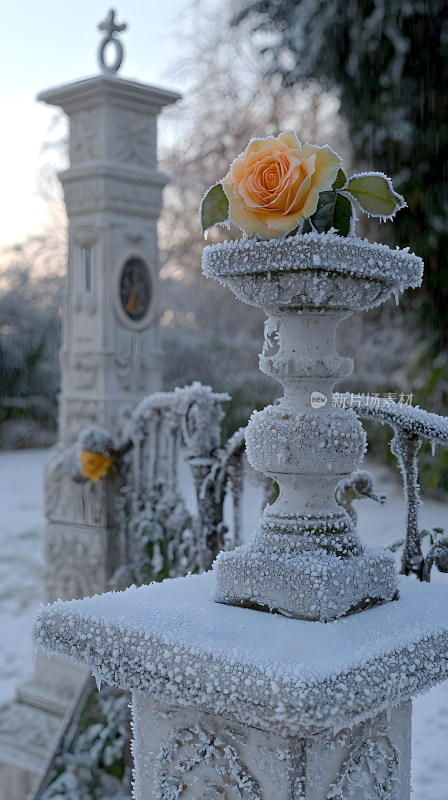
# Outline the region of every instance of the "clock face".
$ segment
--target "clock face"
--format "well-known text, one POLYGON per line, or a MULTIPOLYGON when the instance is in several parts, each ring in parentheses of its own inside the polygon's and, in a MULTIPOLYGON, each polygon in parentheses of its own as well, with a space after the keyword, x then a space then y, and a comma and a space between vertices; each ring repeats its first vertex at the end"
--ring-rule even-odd
POLYGON ((135 322, 141 321, 146 315, 150 305, 152 294, 152 283, 149 270, 144 260, 138 257, 131 257, 125 263, 122 270, 119 289, 122 308, 129 319, 135 322))

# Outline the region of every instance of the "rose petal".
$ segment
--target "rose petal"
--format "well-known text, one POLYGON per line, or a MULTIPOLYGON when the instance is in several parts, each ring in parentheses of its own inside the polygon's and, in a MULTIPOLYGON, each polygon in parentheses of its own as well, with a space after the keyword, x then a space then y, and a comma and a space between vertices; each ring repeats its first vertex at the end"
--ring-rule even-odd
POLYGON ((278 136, 278 140, 293 150, 297 149, 298 153, 300 154, 302 150, 302 146, 294 130, 289 130, 282 133, 278 136))
POLYGON ((313 181, 313 186, 318 192, 330 190, 342 163, 341 157, 327 145, 322 146, 312 145, 306 143, 303 147, 303 153, 304 157, 315 155, 315 178, 313 181))

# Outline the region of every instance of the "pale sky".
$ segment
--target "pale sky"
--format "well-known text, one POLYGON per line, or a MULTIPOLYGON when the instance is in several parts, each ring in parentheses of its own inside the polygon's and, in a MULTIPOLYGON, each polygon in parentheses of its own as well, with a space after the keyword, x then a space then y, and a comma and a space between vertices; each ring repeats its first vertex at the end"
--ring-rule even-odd
MULTIPOLYGON (((42 145, 54 114, 54 109, 36 101, 37 94, 45 89, 99 73, 96 55, 102 34, 97 29, 98 23, 104 20, 111 5, 108 0, 7 0, 0 3, 1 37, 0 53, 1 95, 0 155, 1 190, 0 195, 0 246, 23 239, 27 233, 36 232, 48 218, 46 205, 36 194, 37 170, 42 162, 42 145)), ((169 80, 167 73, 182 50, 182 16, 189 4, 188 0, 123 0, 112 5, 116 10, 116 22, 128 22, 128 29, 120 35, 126 53, 119 76, 179 90, 181 86, 169 80)))

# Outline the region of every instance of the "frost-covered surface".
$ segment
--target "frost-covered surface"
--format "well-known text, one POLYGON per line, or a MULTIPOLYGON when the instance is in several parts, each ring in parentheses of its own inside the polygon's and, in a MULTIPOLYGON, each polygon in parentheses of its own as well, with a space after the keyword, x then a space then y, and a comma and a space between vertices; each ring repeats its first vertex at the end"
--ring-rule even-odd
POLYGON ((244 453, 244 435, 241 429, 221 448, 221 424, 224 414, 222 403, 231 398, 225 393, 214 393, 211 387, 195 382, 190 386, 176 389, 172 392, 158 392, 144 398, 127 418, 121 449, 123 455, 121 469, 123 485, 117 507, 120 526, 119 534, 120 564, 110 583, 110 588, 121 589, 133 583, 139 584, 208 569, 219 551, 239 544, 242 476, 242 461, 244 453), (187 462, 190 482, 194 484, 195 500, 194 509, 187 508, 181 485, 185 480, 185 472, 180 480, 180 469, 183 459, 187 462), (232 535, 223 523, 223 505, 229 495, 234 507, 232 535))
MULTIPOLYGON (((407 432, 429 440, 435 444, 448 444, 448 418, 422 409, 418 406, 392 401, 386 398, 376 398, 366 395, 356 395, 357 400, 354 407, 362 417, 375 419, 381 423, 399 427, 407 432)), ((347 405, 353 404, 350 392, 345 395, 335 393, 336 403, 339 398, 345 397, 347 405)))
POLYGON ((437 585, 423 585, 401 578, 400 600, 327 624, 285 619, 252 610, 224 606, 211 601, 212 575, 208 573, 114 593, 40 608, 34 626, 35 643, 49 652, 61 653, 90 666, 99 682, 150 692, 167 703, 199 707, 284 734, 307 735, 327 727, 339 729, 427 689, 448 677, 448 588, 437 585))
POLYGON ((230 287, 239 299, 252 305, 267 307, 294 301, 298 305, 322 307, 364 309, 382 302, 392 292, 398 293, 421 284, 423 269, 423 261, 406 249, 395 249, 355 237, 340 237, 331 233, 323 234, 310 233, 304 235, 259 242, 247 239, 216 244, 204 248, 202 260, 203 273, 230 287))
POLYGON ((391 601, 397 594, 397 581, 394 561, 389 553, 381 550, 369 550, 356 556, 349 550, 354 547, 348 535, 341 536, 347 551, 344 558, 327 552, 333 546, 332 538, 326 531, 316 538, 315 549, 302 553, 302 526, 297 537, 291 532, 262 537, 256 535, 250 544, 218 555, 213 568, 216 579, 216 584, 213 596, 217 602, 246 606, 255 606, 264 610, 272 610, 289 617, 308 620, 330 620, 383 601, 391 601))
MULTIPOLYGON (((448 571, 448 540, 440 537, 434 549, 425 559, 421 547, 421 534, 419 522, 420 490, 418 479, 418 455, 423 437, 429 439, 434 453, 436 445, 448 445, 448 418, 409 405, 363 395, 357 395, 358 414, 363 417, 375 419, 381 423, 390 425, 395 433, 391 443, 391 450, 396 458, 402 475, 404 492, 407 505, 407 528, 402 557, 401 570, 403 574, 415 573, 422 580, 430 581, 433 561, 442 572, 448 571)), ((354 395, 334 395, 337 404, 343 399, 350 404, 354 395)))
POLYGON ((224 412, 220 404, 231 399, 227 393, 215 393, 210 386, 205 386, 198 382, 194 382, 191 386, 183 387, 176 387, 173 392, 159 392, 149 395, 142 400, 133 411, 129 428, 129 434, 134 440, 144 436, 144 423, 152 418, 155 412, 160 412, 164 409, 170 411, 181 419, 184 436, 187 441, 191 456, 199 457, 210 454, 213 450, 219 447, 221 439, 221 429, 220 424, 224 416, 224 412))
POLYGON ((345 413, 332 412, 329 416, 308 411, 302 414, 294 413, 282 405, 276 406, 268 406, 260 412, 253 412, 246 431, 246 444, 248 459, 253 468, 268 473, 317 473, 321 472, 348 473, 361 464, 365 450, 366 436, 355 414, 349 410, 345 413))
POLYGON ((215 563, 217 601, 275 611, 299 619, 326 621, 395 597, 397 589, 392 562, 383 554, 353 552, 348 538, 344 559, 334 552, 332 537, 333 493, 339 480, 360 466, 365 449, 365 434, 351 411, 347 417, 326 404, 336 381, 351 371, 352 363, 339 358, 335 348, 335 327, 347 310, 369 308, 385 299, 393 291, 398 292, 421 281, 423 266, 421 260, 408 252, 371 244, 353 237, 344 238, 330 234, 310 234, 265 242, 243 241, 208 247, 203 254, 203 273, 227 285, 242 301, 263 307, 269 317, 260 367, 282 383, 286 391, 278 407, 271 406, 253 414, 246 431, 247 457, 252 466, 275 479, 280 491, 272 513, 287 511, 295 525, 281 541, 255 540, 235 551, 219 556, 215 563), (322 510, 327 514, 327 525, 319 530, 320 552, 301 552, 303 533, 294 521, 305 512, 322 520, 322 510), (267 355, 278 343, 278 352, 267 355))

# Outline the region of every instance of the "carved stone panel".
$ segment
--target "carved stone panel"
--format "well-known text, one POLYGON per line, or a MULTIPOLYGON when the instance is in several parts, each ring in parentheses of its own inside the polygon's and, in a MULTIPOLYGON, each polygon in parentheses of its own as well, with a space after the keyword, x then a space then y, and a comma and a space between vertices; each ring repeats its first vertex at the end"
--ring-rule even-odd
POLYGON ((100 131, 102 111, 101 108, 96 107, 79 111, 70 116, 70 161, 72 165, 101 158, 101 140, 100 131))
POLYGON ((84 526, 73 526, 60 523, 48 523, 46 531, 45 547, 46 565, 46 599, 50 602, 60 598, 64 600, 74 599, 101 593, 106 590, 107 572, 107 550, 108 540, 107 531, 103 529, 84 526))
POLYGON ((119 177, 110 175, 106 176, 90 174, 76 178, 67 171, 60 176, 64 189, 64 197, 68 215, 72 217, 80 214, 84 215, 99 211, 107 210, 128 215, 134 215, 140 218, 158 218, 162 205, 162 188, 166 183, 155 170, 148 174, 147 180, 138 179, 133 175, 119 177))
POLYGON ((124 108, 114 108, 112 111, 113 117, 110 135, 110 151, 109 156, 116 161, 148 167, 156 167, 156 119, 124 108))
POLYGON ((115 332, 115 369, 120 389, 126 392, 136 396, 136 400, 145 393, 149 393, 152 384, 151 373, 159 369, 158 352, 154 353, 154 333, 150 331, 132 332, 117 325, 115 332))
POLYGON ((24 704, 19 706, 14 702, 4 708, 0 717, 0 750, 4 743, 10 744, 13 739, 17 740, 29 759, 31 769, 35 764, 39 766, 48 751, 61 724, 61 718, 24 704))
POLYGON ((97 380, 97 375, 101 362, 98 354, 90 352, 78 352, 73 354, 72 367, 72 371, 70 376, 70 382, 73 388, 81 390, 86 389, 91 389, 95 387, 97 380))
POLYGON ((77 437, 79 433, 82 429, 91 425, 105 424, 105 406, 104 401, 75 397, 69 397, 62 395, 60 399, 60 439, 66 442, 73 442, 77 437))
POLYGON ((411 702, 407 701, 399 706, 351 729, 345 729, 335 735, 327 731, 305 739, 305 787, 304 800, 410 800, 410 788, 411 702))
POLYGON ((273 734, 268 736, 263 732, 211 714, 200 713, 187 709, 171 710, 157 703, 150 702, 137 692, 133 694, 135 780, 135 799, 180 800, 237 800, 270 800, 274 798, 294 798, 299 785, 297 780, 301 773, 302 755, 301 742, 298 749, 294 740, 273 734))
POLYGON ((68 215, 70 216, 82 213, 90 213, 100 208, 102 198, 101 191, 101 182, 95 177, 77 179, 77 180, 65 178, 61 175, 64 191, 64 197, 68 215))
POLYGON ((133 697, 135 780, 135 800, 206 800, 358 800, 410 800, 410 761, 411 703, 407 702, 375 719, 336 733, 325 731, 305 739, 278 735, 193 709, 172 709, 135 691, 133 697))

